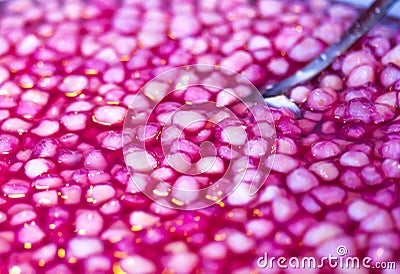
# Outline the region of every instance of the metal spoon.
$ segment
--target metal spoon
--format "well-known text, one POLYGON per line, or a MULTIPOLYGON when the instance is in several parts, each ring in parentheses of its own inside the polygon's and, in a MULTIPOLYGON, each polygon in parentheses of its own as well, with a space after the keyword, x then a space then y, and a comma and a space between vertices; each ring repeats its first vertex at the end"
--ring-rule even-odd
POLYGON ((314 77, 325 69, 339 56, 348 50, 356 41, 373 27, 378 21, 384 17, 387 13, 399 0, 375 0, 368 9, 364 11, 348 30, 344 32, 338 41, 329 47, 321 54, 303 68, 287 78, 276 84, 264 87, 260 90, 267 105, 276 108, 288 108, 293 111, 299 119, 301 112, 298 106, 287 97, 287 95, 291 87, 306 81, 314 77))

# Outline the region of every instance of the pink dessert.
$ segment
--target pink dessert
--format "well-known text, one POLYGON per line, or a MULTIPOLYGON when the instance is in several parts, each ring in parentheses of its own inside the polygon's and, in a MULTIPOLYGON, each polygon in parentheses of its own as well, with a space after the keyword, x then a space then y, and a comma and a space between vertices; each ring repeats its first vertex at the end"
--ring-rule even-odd
MULTIPOLYGON (((68 1, 44 0, 37 1, 13 0, 3 4, 0 19, 0 255, 0 273, 294 273, 294 269, 263 268, 256 264, 261 255, 292 257, 339 255, 339 247, 346 247, 343 256, 370 257, 373 262, 397 262, 400 255, 400 212, 399 189, 400 167, 400 34, 397 23, 378 26, 316 78, 291 90, 290 97, 302 108, 302 118, 297 120, 288 109, 270 109, 276 132, 276 152, 274 160, 259 161, 269 148, 262 133, 250 127, 252 117, 244 115, 237 121, 218 119, 219 129, 196 123, 174 148, 190 161, 198 161, 201 143, 207 141, 215 145, 219 163, 200 180, 185 176, 161 155, 151 158, 151 166, 137 164, 137 181, 147 179, 138 175, 153 168, 154 175, 181 186, 197 188, 227 170, 225 162, 243 156, 232 154, 232 146, 241 146, 250 164, 262 162, 271 172, 260 190, 253 196, 248 196, 248 187, 241 186, 227 198, 203 209, 185 211, 161 206, 139 191, 132 182, 123 157, 122 127, 128 107, 143 85, 161 73, 176 67, 194 64, 220 65, 239 73, 258 86, 279 81, 297 70, 320 53, 349 27, 358 14, 352 7, 323 0, 297 1, 260 0, 255 3, 243 0, 175 1, 108 0, 68 1), (234 132, 235 139, 231 142, 224 140, 223 130, 234 132)), ((218 92, 201 89, 187 89, 177 94, 173 100, 167 98, 150 126, 136 135, 148 144, 157 144, 166 114, 174 111, 181 104, 218 98, 218 92)), ((335 273, 372 273, 370 269, 350 269, 336 268, 335 273)), ((333 273, 328 265, 322 269, 300 269, 298 273, 333 273)), ((260 105, 256 112, 261 118, 269 109, 260 105)), ((186 116, 171 121, 179 126, 186 116)), ((378 273, 397 273, 392 270, 374 270, 378 273)), ((147 154, 138 154, 134 159, 148 158, 147 154)), ((204 114, 193 112, 191 117, 204 114)))

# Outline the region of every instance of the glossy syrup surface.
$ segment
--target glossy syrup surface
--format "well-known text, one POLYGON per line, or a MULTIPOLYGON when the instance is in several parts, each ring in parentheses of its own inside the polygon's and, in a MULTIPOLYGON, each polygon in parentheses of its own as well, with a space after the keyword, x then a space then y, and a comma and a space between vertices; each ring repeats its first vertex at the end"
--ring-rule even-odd
MULTIPOLYGON (((150 273, 154 272, 247 273, 259 270, 255 261, 266 252, 271 256, 325 256, 336 253, 337 246, 345 246, 351 255, 360 257, 369 256, 375 261, 394 261, 399 258, 400 230, 399 182, 400 174, 399 101, 400 79, 400 36, 398 27, 379 25, 316 78, 291 90, 290 97, 302 108, 302 119, 297 120, 285 109, 271 111, 277 135, 275 161, 264 162, 272 171, 261 190, 251 197, 241 188, 226 199, 213 206, 198 211, 181 211, 162 207, 146 197, 130 182, 122 151, 122 127, 127 107, 143 85, 157 75, 174 67, 198 63, 224 66, 238 72, 257 86, 278 81, 289 75, 319 54, 326 46, 334 42, 358 15, 354 8, 325 1, 259 1, 255 5, 242 1, 64 1, 19 1, 5 2, 0 21, 0 251, 1 273, 150 273)), ((220 148, 216 153, 224 158, 232 146, 201 128, 192 135, 199 134, 220 148)), ((173 101, 181 104, 207 98, 207 92, 184 92, 173 101)), ((178 179, 182 174, 170 168, 161 155, 157 160, 160 175, 178 179)), ((253 139, 263 134, 255 131, 242 116, 246 137, 253 139)), ((168 99, 165 109, 156 115, 160 115, 175 107, 168 99)), ((164 124, 155 118, 155 132, 164 124)), ((232 126, 228 121, 220 121, 220 128, 232 126)), ((258 161, 255 154, 249 155, 250 162, 258 161)), ((256 141, 252 150, 259 149, 256 141)), ((195 153, 190 149, 181 153, 195 153)))

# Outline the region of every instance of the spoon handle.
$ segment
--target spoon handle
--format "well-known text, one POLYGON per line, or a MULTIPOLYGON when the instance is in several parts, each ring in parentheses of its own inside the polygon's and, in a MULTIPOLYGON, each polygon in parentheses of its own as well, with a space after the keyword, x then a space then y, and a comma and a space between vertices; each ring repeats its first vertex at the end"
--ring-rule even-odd
POLYGON ((342 54, 350 48, 357 40, 374 26, 379 20, 383 18, 386 14, 399 0, 376 0, 368 9, 364 11, 348 30, 344 32, 340 39, 335 43, 329 47, 315 59, 309 63, 303 68, 291 76, 281 81, 274 85, 265 87, 261 91, 262 95, 266 98, 288 93, 289 88, 312 78, 330 65, 336 57, 342 54))

